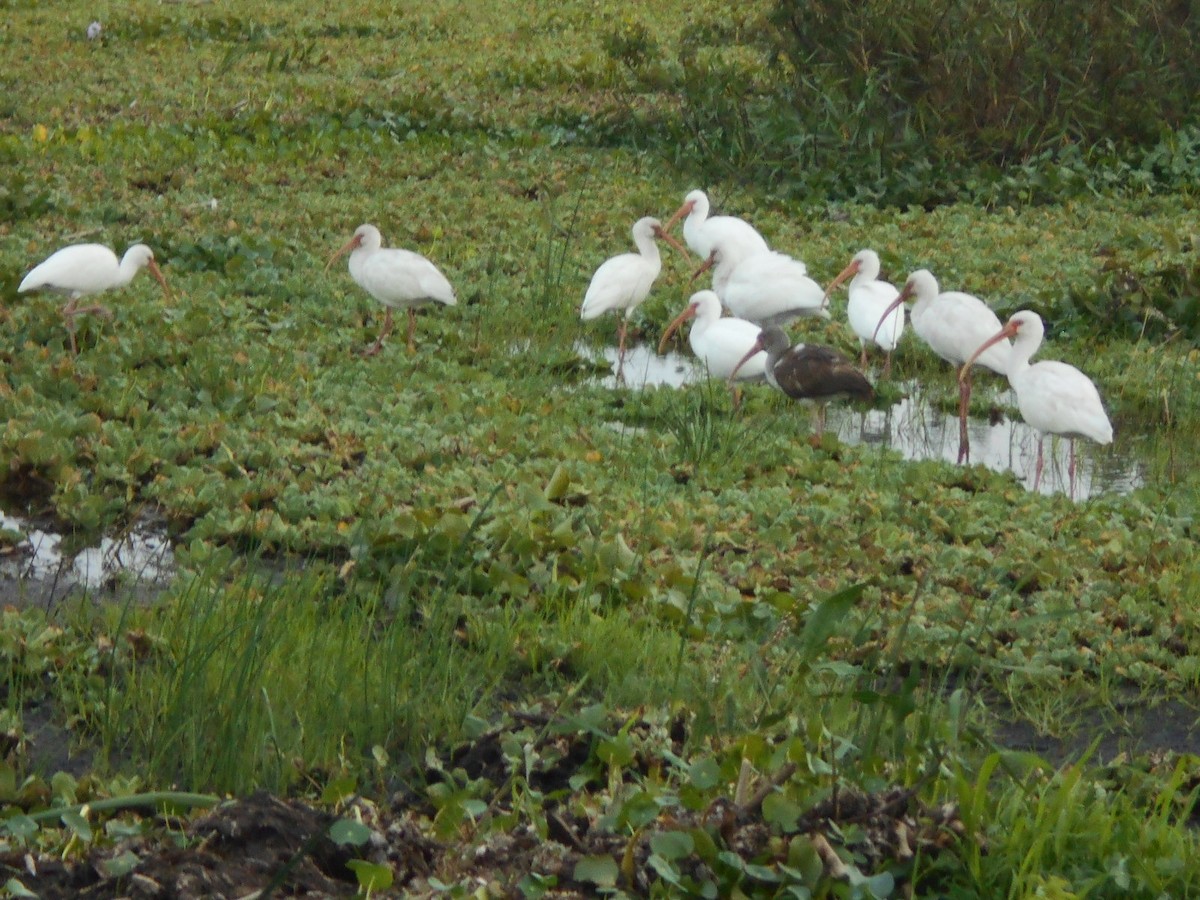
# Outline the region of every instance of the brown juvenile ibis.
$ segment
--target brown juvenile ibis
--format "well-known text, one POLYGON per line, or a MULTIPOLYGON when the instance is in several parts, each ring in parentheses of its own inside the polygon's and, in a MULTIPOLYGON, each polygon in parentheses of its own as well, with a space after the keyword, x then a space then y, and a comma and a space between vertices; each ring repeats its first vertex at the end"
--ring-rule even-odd
POLYGON ((743 358, 742 364, 764 349, 767 355, 764 373, 767 381, 791 398, 811 402, 817 406, 815 433, 819 437, 824 431, 826 403, 836 398, 847 397, 870 402, 874 397, 874 389, 848 357, 829 347, 809 344, 791 345, 785 332, 780 327, 772 326, 762 330, 754 344, 743 358))

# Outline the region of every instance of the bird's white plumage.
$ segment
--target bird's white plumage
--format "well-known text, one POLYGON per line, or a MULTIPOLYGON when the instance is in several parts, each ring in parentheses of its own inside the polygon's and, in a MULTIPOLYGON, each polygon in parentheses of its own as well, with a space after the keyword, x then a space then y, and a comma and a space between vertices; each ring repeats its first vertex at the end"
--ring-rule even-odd
POLYGON ((155 259, 152 250, 144 244, 131 245, 119 261, 112 249, 100 244, 88 243, 68 246, 58 250, 28 273, 17 288, 20 293, 42 290, 63 294, 74 300, 128 284, 137 273, 155 259))
POLYGON ((879 280, 880 262, 878 254, 871 249, 864 249, 855 256, 852 263, 857 265, 848 289, 847 319, 853 332, 857 336, 862 347, 874 344, 889 354, 896 348, 905 326, 905 309, 901 303, 888 314, 888 309, 899 294, 899 290, 889 283, 879 280))
POLYGON ((663 227, 669 232, 680 218, 686 216, 683 228, 685 242, 704 261, 693 277, 712 267, 712 287, 722 299, 725 287, 735 267, 743 260, 751 256, 770 251, 767 242, 757 230, 743 219, 730 216, 709 216, 710 204, 706 194, 701 190, 693 190, 686 195, 684 202, 663 227))
MULTIPOLYGON (((929 271, 922 269, 911 273, 904 290, 915 299, 910 316, 913 330, 938 356, 956 366, 961 366, 977 348, 1001 328, 999 317, 979 298, 962 292, 939 292, 938 282, 929 271)), ((999 374, 1007 374, 1011 345, 1006 339, 990 347, 977 359, 978 363, 999 374)))
POLYGON ((447 278, 424 256, 409 250, 397 248, 383 248, 381 234, 374 225, 364 224, 356 230, 349 258, 349 270, 353 279, 377 301, 393 309, 407 309, 432 301, 451 306, 456 305, 455 293, 447 278))
POLYGON ((1085 437, 1101 444, 1112 443, 1113 430, 1095 384, 1076 367, 1059 361, 1041 361, 1031 364, 1030 359, 1039 350, 1044 334, 1044 326, 1040 316, 1030 311, 1020 311, 1010 318, 1004 330, 1016 332, 1006 374, 1015 393, 1022 416, 1029 425, 1040 432, 1072 437, 1085 437))
MULTIPOLYGON (((806 316, 830 317, 825 302, 825 291, 808 275, 805 264, 785 254, 773 251, 765 251, 743 259, 734 266, 722 290, 717 292, 725 306, 733 315, 764 327, 783 324, 796 318, 806 316)), ((725 251, 720 247, 717 252, 719 263, 725 251)))
POLYGON ((730 265, 746 256, 769 250, 767 242, 757 230, 743 219, 731 216, 709 216, 710 204, 707 196, 703 190, 693 190, 686 195, 684 203, 672 219, 672 223, 682 214, 686 214, 683 227, 685 241, 689 248, 703 259, 707 259, 715 248, 722 248, 730 265))
POLYGON ((695 318, 687 337, 693 352, 712 378, 728 379, 737 369, 737 381, 755 381, 764 378, 766 358, 765 352, 759 352, 738 368, 738 364, 756 342, 761 330, 758 325, 739 318, 722 316, 721 303, 716 293, 710 290, 702 290, 692 295, 687 309, 672 323, 664 337, 664 341, 675 328, 688 318, 695 318))
POLYGON ((655 238, 656 229, 661 227, 659 221, 651 217, 643 217, 632 226, 632 238, 639 252, 622 254, 607 260, 595 271, 585 295, 580 314, 583 320, 592 320, 610 311, 624 311, 627 319, 633 310, 645 300, 661 270, 661 257, 655 238))

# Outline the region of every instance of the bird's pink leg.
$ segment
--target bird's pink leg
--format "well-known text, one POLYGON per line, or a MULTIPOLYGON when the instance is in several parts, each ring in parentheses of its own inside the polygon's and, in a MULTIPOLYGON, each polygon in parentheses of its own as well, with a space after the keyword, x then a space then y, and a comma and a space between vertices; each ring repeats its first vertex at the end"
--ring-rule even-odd
POLYGON ((1069 462, 1068 466, 1069 484, 1069 495, 1070 499, 1074 500, 1076 463, 1075 462, 1075 440, 1073 436, 1069 440, 1069 462))
POLYGON ((826 407, 823 403, 817 405, 815 420, 816 428, 815 433, 818 438, 823 435, 825 427, 825 417, 826 407))
POLYGON ((861 343, 860 364, 860 368, 866 369, 868 363, 866 345, 861 343))
POLYGON ((409 354, 414 354, 416 351, 414 340, 415 326, 416 321, 414 308, 410 307, 408 311, 408 335, 407 346, 409 354))
POLYGON ((1043 466, 1043 446, 1044 436, 1039 433, 1038 447, 1035 471, 1035 478, 1033 488, 1035 492, 1039 489, 1043 466))
POLYGON ((883 378, 890 378, 892 366, 892 355, 890 351, 887 351, 885 358, 885 366, 883 372, 883 378))
POLYGON ((959 408, 960 430, 960 443, 957 460, 959 464, 969 461, 969 438, 967 428, 967 419, 971 389, 970 375, 968 371, 966 379, 960 379, 960 399, 959 408))
POLYGON ((78 307, 73 300, 69 305, 70 309, 64 309, 63 314, 65 317, 73 319, 75 316, 86 314, 97 314, 110 319, 113 317, 113 313, 106 307, 100 304, 95 304, 84 307, 78 307))
POLYGON ((393 327, 392 307, 387 307, 386 310, 385 320, 379 335, 374 343, 370 345, 362 351, 362 356, 367 357, 373 356, 380 352, 383 343, 385 339, 390 333, 393 327))
POLYGON ((627 325, 627 319, 622 316, 619 320, 619 329, 618 334, 619 338, 618 355, 618 363, 616 377, 619 382, 624 383, 623 364, 625 352, 625 348, 627 325))

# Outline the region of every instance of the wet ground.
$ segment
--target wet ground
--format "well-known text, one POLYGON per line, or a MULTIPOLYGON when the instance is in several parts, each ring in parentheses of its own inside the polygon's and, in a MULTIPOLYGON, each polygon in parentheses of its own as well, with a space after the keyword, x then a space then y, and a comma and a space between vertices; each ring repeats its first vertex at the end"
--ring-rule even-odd
MULTIPOLYGON (((875 444, 899 452, 905 459, 957 461, 959 436, 958 416, 940 409, 917 381, 900 382, 901 398, 886 409, 872 409, 864 414, 834 403, 828 409, 826 428, 848 444, 875 444)), ((1044 464, 1038 491, 1043 494, 1068 493, 1078 501, 1102 493, 1126 493, 1144 484, 1144 466, 1129 452, 1130 438, 1118 432, 1114 446, 1099 447, 1086 440, 1076 441, 1076 468, 1073 492, 1069 477, 1070 444, 1066 440, 1047 437, 1043 446, 1044 464)), ((1028 489, 1033 491, 1039 434, 1019 419, 1000 415, 994 421, 971 418, 968 423, 971 464, 981 464, 996 471, 1013 473, 1028 489)), ((650 344, 628 346, 624 364, 625 387, 635 389, 650 386, 682 387, 706 377, 692 356, 673 351, 660 356, 650 344)), ((979 378, 975 391, 995 398, 999 406, 1015 409, 1015 399, 999 379, 979 378)), ((604 347, 600 354, 616 373, 617 353, 615 347, 604 347)), ((595 358, 595 351, 581 343, 576 352, 595 358)), ((809 412, 797 410, 798 427, 802 429, 809 412)), ((604 378, 605 386, 619 387, 614 373, 604 378)))
POLYGON ((149 520, 141 521, 118 535, 104 537, 94 545, 71 551, 66 550, 62 535, 17 516, 0 512, 0 531, 12 537, 0 558, 0 602, 16 605, 34 605, 48 608, 70 595, 82 593, 94 596, 120 589, 123 599, 147 600, 168 584, 174 573, 174 555, 162 525, 149 520))

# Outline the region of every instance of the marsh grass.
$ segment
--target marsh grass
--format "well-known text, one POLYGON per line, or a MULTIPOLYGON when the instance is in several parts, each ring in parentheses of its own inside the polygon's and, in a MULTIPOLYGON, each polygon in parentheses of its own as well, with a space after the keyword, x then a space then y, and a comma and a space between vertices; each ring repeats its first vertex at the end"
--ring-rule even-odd
MULTIPOLYGON (((784 757, 805 767, 782 791, 799 807, 836 789, 910 786, 931 802, 956 801, 985 848, 957 838, 924 876, 933 891, 964 896, 1022 895, 1072 882, 1178 894, 1188 888, 1196 841, 1182 824, 1195 798, 1185 775, 1139 760, 1115 774, 1084 760, 1070 776, 990 747, 997 714, 1069 731, 1071 698, 1106 707, 1124 690, 1175 695, 1200 681, 1200 628, 1194 595, 1196 476, 1187 451, 1200 429, 1194 355, 1183 343, 1194 267, 1195 192, 1184 185, 1195 149, 1185 140, 1154 164, 1172 176, 1132 189, 1133 171, 1108 193, 1080 156, 1050 179, 1051 156, 1006 183, 959 182, 953 171, 842 160, 837 169, 797 170, 814 148, 773 132, 753 100, 769 72, 741 41, 762 7, 730 11, 713 1, 640 9, 584 2, 473 7, 440 0, 397 11, 187 5, 116 12, 102 44, 64 36, 57 17, 27 4, 15 11, 0 154, 10 165, 0 196, 10 227, 0 233, 7 315, 0 460, 6 494, 76 537, 112 532, 147 506, 160 512, 181 560, 180 581, 151 608, 120 604, 64 615, 4 614, 5 711, 16 719, 44 695, 83 742, 99 742, 112 769, 136 771, 154 785, 242 792, 262 787, 319 797, 330 779, 354 778, 381 796, 398 781, 423 778, 422 761, 527 708, 595 718, 611 750, 635 711, 689 722, 688 743, 651 770, 670 773, 706 757, 720 765, 698 802, 732 794, 741 762, 776 773, 784 757), (720 383, 641 391, 605 389, 574 347, 612 333, 580 326, 577 308, 595 265, 628 247, 628 226, 642 214, 668 215, 690 187, 704 187, 827 282, 862 245, 878 248, 894 283, 922 265, 1005 313, 1033 305, 1052 323, 1044 356, 1077 364, 1096 380, 1121 430, 1143 430, 1151 447, 1145 488, 1080 504, 1026 493, 1010 476, 806 438, 805 416, 771 393, 751 389, 734 415, 720 383), (373 361, 352 354, 376 325, 374 303, 324 260, 364 220, 443 265, 459 293, 459 307, 421 312, 417 355, 391 344, 373 361), (85 239, 123 245, 151 240, 178 294, 168 307, 144 277, 110 298, 116 319, 81 323, 81 355, 69 359, 56 299, 14 295, 22 273, 61 243, 85 239), (1074 835, 1095 827, 1103 840, 1055 843, 1060 816, 1074 835), (1122 840, 1136 846, 1147 871, 1120 862, 1122 840), (991 199, 922 207, 931 194, 991 199), (787 164, 761 154, 777 137, 787 164), (774 171, 762 182, 738 160, 774 171), (1150 820, 1148 845, 1131 828, 1150 820), (79 97, 81 70, 96 90, 79 97)), ((687 291, 672 257, 639 317, 656 334, 687 291)), ((911 339, 897 352, 896 369, 953 397, 952 374, 911 339)), ((833 321, 813 338, 855 353, 837 297, 833 321)), ((608 759, 606 789, 650 781, 608 759)), ((528 816, 545 815, 527 791, 528 816)))

